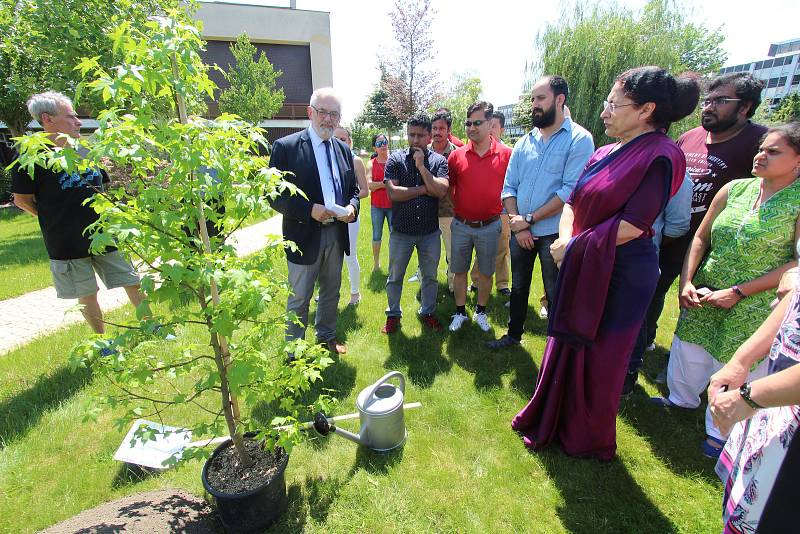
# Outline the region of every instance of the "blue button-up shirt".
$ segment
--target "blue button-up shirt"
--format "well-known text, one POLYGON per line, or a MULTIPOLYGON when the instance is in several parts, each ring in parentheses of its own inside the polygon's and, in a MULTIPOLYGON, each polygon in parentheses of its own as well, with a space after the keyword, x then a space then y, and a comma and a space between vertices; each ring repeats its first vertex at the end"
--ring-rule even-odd
POLYGON ((689 173, 687 171, 684 181, 676 194, 668 202, 664 210, 654 222, 652 226, 654 234, 652 239, 658 252, 660 245, 663 236, 674 238, 680 237, 684 235, 689 231, 690 225, 693 188, 694 184, 689 173))
MULTIPOLYGON (((518 212, 522 214, 532 213, 556 195, 564 202, 567 201, 582 171, 594 151, 592 134, 566 117, 560 128, 545 141, 539 129, 535 128, 515 144, 506 173, 501 198, 516 197, 518 212)), ((534 236, 544 236, 558 233, 560 212, 547 218, 534 222, 531 231, 534 236)))

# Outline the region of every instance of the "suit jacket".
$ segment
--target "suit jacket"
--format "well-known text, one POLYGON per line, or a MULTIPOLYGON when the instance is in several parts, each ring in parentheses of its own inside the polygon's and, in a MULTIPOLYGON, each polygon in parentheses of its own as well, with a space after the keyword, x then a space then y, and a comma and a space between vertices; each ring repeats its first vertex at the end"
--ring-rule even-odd
MULTIPOLYGON (((284 239, 292 241, 296 244, 299 250, 295 252, 285 248, 288 261, 296 264, 309 265, 316 261, 319 251, 322 224, 311 217, 313 204, 324 204, 319 172, 311 140, 307 129, 274 141, 269 166, 293 173, 286 175, 284 179, 296 185, 305 194, 306 198, 298 194, 292 196, 287 190, 271 202, 272 207, 283 215, 282 227, 284 239)), ((342 191, 345 201, 355 208, 356 217, 358 217, 360 202, 358 197, 359 189, 354 170, 352 153, 347 145, 333 137, 331 143, 342 184, 342 191)), ((336 220, 334 224, 337 231, 337 237, 345 253, 350 254, 350 247, 347 223, 336 220)))

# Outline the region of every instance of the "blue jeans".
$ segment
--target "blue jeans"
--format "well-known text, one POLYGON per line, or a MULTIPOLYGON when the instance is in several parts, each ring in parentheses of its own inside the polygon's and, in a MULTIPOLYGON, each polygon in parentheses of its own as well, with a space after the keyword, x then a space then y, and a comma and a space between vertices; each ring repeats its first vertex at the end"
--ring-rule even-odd
POLYGON ((382 208, 371 206, 372 234, 372 242, 379 242, 382 240, 383 226, 384 219, 387 222, 390 235, 392 230, 392 208, 382 208))
POLYGON ((558 269, 550 252, 550 246, 558 237, 557 233, 539 237, 534 241, 533 250, 526 250, 519 246, 516 237, 512 234, 510 241, 512 284, 510 303, 510 316, 508 334, 513 339, 521 340, 528 309, 528 303, 534 265, 537 255, 539 259, 544 287, 548 302, 552 304, 555 298, 558 269))
POLYGON ((438 287, 437 274, 441 251, 440 230, 431 233, 423 235, 414 235, 406 234, 395 231, 391 232, 389 243, 389 268, 386 289, 388 304, 386 315, 392 317, 402 317, 402 311, 400 305, 403 284, 407 267, 414 249, 417 249, 418 261, 422 277, 421 284, 421 307, 419 312, 422 316, 435 313, 438 287))

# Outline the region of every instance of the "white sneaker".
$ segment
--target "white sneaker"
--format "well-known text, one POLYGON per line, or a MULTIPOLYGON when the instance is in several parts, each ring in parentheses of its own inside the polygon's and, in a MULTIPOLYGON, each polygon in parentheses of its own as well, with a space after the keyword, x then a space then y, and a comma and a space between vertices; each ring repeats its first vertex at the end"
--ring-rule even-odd
POLYGON ((408 280, 408 282, 419 282, 421 278, 421 274, 419 270, 419 268, 415 273, 415 274, 411 276, 408 280))
POLYGON ((449 326, 449 331, 456 331, 460 329, 463 325, 463 324, 469 320, 466 315, 462 315, 457 313, 452 316, 452 321, 449 326))
POLYGON ((645 350, 647 352, 653 352, 656 348, 656 344, 654 343, 652 343, 646 347, 645 350))
POLYGON ((484 332, 489 332, 490 328, 487 315, 484 313, 479 313, 477 312, 473 314, 473 319, 476 323, 484 332))
POLYGON ((539 317, 542 319, 547 319, 548 317, 548 310, 546 307, 542 306, 539 311, 539 317))

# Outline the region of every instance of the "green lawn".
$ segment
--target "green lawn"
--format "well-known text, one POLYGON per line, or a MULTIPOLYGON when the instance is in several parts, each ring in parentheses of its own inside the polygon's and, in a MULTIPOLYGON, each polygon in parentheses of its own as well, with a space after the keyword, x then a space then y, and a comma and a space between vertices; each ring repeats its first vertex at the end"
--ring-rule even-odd
POLYGON ((18 296, 30 291, 44 288, 52 284, 47 253, 45 249, 37 219, 15 208, 0 209, 0 300, 18 296))
MULTIPOLYGON (((409 437, 404 449, 385 455, 373 454, 337 436, 312 438, 294 450, 287 472, 290 509, 275 527, 274 532, 452 532, 711 533, 720 531, 721 486, 713 472, 713 462, 700 456, 698 447, 703 435, 703 411, 667 413, 650 406, 646 398, 657 390, 644 378, 618 418, 619 459, 608 464, 569 458, 554 447, 538 454, 527 451, 509 423, 532 393, 544 343, 545 323, 531 313, 523 346, 506 352, 489 352, 482 344, 491 337, 471 325, 456 334, 424 332, 414 315, 417 284, 408 283, 402 305, 406 313, 401 332, 388 338, 378 332, 383 322, 385 274, 371 276, 369 204, 364 201, 359 253, 362 265, 362 304, 356 309, 341 307, 339 329, 350 351, 325 372, 325 386, 336 390, 339 414, 353 411, 357 393, 389 370, 401 370, 408 379, 406 401, 421 401, 424 407, 406 412, 409 437)), ((96 423, 83 421, 92 395, 104 391, 104 381, 88 372, 71 374, 66 367, 66 353, 74 340, 87 334, 86 326, 78 325, 36 341, 0 359, 0 532, 29 532, 41 529, 100 503, 124 495, 156 488, 180 487, 201 495, 200 463, 194 461, 156 476, 135 476, 110 458, 125 434, 109 426, 112 415, 105 412, 96 423)), ((503 331, 508 313, 501 300, 494 297, 489 311, 496 336, 503 331)), ((677 313, 674 303, 668 310, 657 340, 662 347, 668 343, 677 313)), ((665 361, 663 348, 646 358, 646 373, 653 377, 665 361)), ((451 298, 442 294, 438 313, 444 323, 455 308, 451 298)), ((177 344, 154 350, 173 350, 196 333, 181 330, 177 344)), ((195 415, 188 410, 167 423, 180 424, 195 415)), ((532 313, 542 289, 539 280, 531 300, 532 313)), ((343 275, 342 307, 347 302, 348 284, 343 275)), ((111 315, 118 320, 130 311, 123 309, 111 315)))

